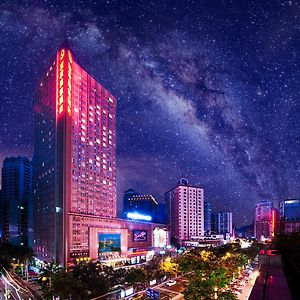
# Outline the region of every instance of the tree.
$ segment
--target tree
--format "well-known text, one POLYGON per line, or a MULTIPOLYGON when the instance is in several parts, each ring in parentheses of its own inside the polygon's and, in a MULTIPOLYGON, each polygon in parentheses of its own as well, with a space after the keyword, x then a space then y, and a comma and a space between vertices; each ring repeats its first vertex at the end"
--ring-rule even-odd
POLYGON ((161 262, 160 267, 163 272, 170 276, 173 276, 177 275, 179 268, 178 263, 173 260, 172 258, 168 257, 162 261, 161 262))
POLYGON ((96 264, 91 262, 85 263, 87 262, 81 262, 74 267, 73 271, 74 277, 81 281, 87 288, 93 296, 98 296, 107 293, 114 282, 113 277, 113 269, 110 267, 104 266, 100 264, 96 264))
POLYGON ((145 270, 141 268, 132 268, 128 270, 125 276, 125 280, 130 284, 134 284, 141 283, 145 282, 146 278, 147 278, 145 270))
POLYGON ((33 250, 30 248, 23 246, 17 246, 7 243, 0 243, 0 274, 4 272, 4 269, 8 271, 9 271, 13 268, 13 264, 18 263, 24 263, 29 261, 32 260, 33 256, 33 250))
POLYGON ((60 297, 60 299, 66 299, 66 298, 74 300, 83 300, 88 298, 88 289, 86 285, 81 281, 79 279, 75 278, 73 273, 71 272, 66 272, 63 268, 60 272, 53 277, 53 292, 55 295, 60 297))
POLYGON ((45 264, 45 265, 41 270, 39 279, 39 283, 43 292, 43 297, 46 299, 51 299, 54 295, 53 282, 54 276, 58 274, 61 271, 62 267, 54 261, 49 262, 45 264))
POLYGON ((224 291, 226 292, 222 292, 218 293, 218 300, 236 300, 238 299, 236 295, 231 291, 224 291))

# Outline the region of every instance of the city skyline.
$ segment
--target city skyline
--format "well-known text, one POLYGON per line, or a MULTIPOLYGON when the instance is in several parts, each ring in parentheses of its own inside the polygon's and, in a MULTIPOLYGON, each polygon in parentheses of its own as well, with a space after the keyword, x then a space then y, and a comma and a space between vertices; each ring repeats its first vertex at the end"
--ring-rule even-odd
POLYGON ((106 3, 98 7, 89 3, 77 10, 54 1, 54 5, 21 5, 17 7, 11 3, 1 4, 0 20, 1 36, 3 43, 0 62, 4 70, 1 74, 0 161, 7 156, 23 155, 33 158, 33 105, 37 86, 42 75, 53 59, 53 55, 67 35, 78 58, 94 77, 119 99, 117 115, 117 137, 118 205, 122 200, 123 191, 130 188, 153 194, 161 201, 165 192, 174 186, 183 172, 190 182, 205 188, 206 200, 220 211, 229 210, 233 212, 234 223, 240 225, 252 222, 255 202, 265 199, 277 201, 300 195, 300 189, 298 185, 300 164, 298 157, 300 152, 297 116, 297 64, 296 45, 292 41, 295 34, 296 15, 293 3, 288 1, 272 5, 259 0, 256 5, 239 2, 229 3, 214 1, 209 4, 204 2, 206 14, 195 4, 172 4, 165 2, 160 8, 150 5, 126 3, 119 11, 114 1, 106 3), (165 15, 168 10, 170 15, 162 21, 160 13, 165 15), (276 29, 277 21, 284 26, 276 29), (134 9, 134 18, 128 18, 134 9))

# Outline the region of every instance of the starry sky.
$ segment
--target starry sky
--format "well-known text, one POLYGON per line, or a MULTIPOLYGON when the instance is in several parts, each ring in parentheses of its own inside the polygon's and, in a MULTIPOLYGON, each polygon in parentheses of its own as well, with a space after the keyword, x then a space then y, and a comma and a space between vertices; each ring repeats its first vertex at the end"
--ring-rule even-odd
POLYGON ((300 6, 296 1, 262 0, 258 1, 232 0, 222 0, 97 1, 0 1, 0 164, 7 155, 23 155, 33 158, 33 105, 37 86, 42 75, 54 59, 55 52, 67 36, 81 65, 118 98, 117 121, 117 183, 119 204, 124 190, 131 187, 142 193, 152 193, 161 201, 164 193, 175 186, 182 174, 193 184, 199 185, 205 189, 205 200, 212 202, 214 211, 232 211, 234 222, 237 226, 252 223, 255 202, 267 199, 277 202, 285 197, 300 197, 300 104, 299 100, 300 6))

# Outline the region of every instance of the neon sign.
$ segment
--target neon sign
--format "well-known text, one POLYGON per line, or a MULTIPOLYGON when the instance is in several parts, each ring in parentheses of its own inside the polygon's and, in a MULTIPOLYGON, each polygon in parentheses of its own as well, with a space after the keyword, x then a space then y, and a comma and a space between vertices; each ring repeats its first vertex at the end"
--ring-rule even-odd
POLYGON ((272 210, 272 237, 274 237, 275 233, 275 210, 272 210))
POLYGON ((68 60, 69 58, 68 65, 68 85, 67 102, 67 110, 69 115, 71 115, 71 103, 72 85, 72 56, 70 50, 68 50, 68 60))
POLYGON ((64 61, 65 51, 63 48, 60 53, 59 60, 59 81, 58 79, 59 85, 58 104, 58 113, 60 114, 63 112, 64 108, 64 79, 63 81, 64 75, 64 61))
POLYGON ((127 218, 135 220, 139 220, 150 221, 152 220, 152 217, 147 215, 139 214, 141 213, 132 212, 128 212, 127 214, 127 218))
POLYGON ((64 110, 65 106, 66 106, 68 114, 71 115, 71 107, 72 85, 72 60, 73 62, 72 56, 70 50, 68 50, 67 55, 65 49, 62 49, 59 54, 58 63, 58 95, 57 108, 58 114, 61 114, 64 110), (65 70, 67 67, 67 79, 65 76, 65 70), (65 101, 65 94, 67 97, 67 101, 65 101), (67 102, 66 105, 65 104, 65 102, 67 102))

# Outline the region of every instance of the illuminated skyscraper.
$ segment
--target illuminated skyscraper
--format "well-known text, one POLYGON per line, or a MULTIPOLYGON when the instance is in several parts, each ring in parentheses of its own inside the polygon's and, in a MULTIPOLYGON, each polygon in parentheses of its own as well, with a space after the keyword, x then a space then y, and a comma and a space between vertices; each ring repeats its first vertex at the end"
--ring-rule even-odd
POLYGON ((297 232, 300 231, 300 199, 291 198, 285 200, 280 203, 280 212, 281 226, 281 230, 285 233, 297 232))
POLYGON ((115 154, 116 148, 115 125, 116 99, 79 65, 70 49, 66 46, 61 48, 57 53, 55 59, 41 81, 37 93, 37 99, 35 105, 35 138, 33 164, 34 176, 34 247, 38 258, 48 261, 54 259, 61 263, 65 264, 73 257, 89 256, 89 234, 90 224, 95 222, 95 217, 116 218, 116 175, 115 154))
POLYGON ((157 221, 156 215, 158 208, 159 205, 157 201, 154 196, 150 194, 142 195, 141 195, 133 190, 134 189, 129 189, 124 192, 123 201, 123 205, 124 217, 130 219, 127 214, 137 213, 152 217, 151 218, 151 221, 157 221))
POLYGON ((270 239, 272 238, 274 232, 275 222, 275 212, 271 201, 263 200, 256 204, 255 211, 254 233, 255 237, 257 240, 270 239))
POLYGON ((233 234, 232 217, 232 213, 228 212, 219 212, 216 214, 217 228, 217 233, 219 234, 223 234, 225 238, 226 236, 227 235, 232 236, 233 234))
POLYGON ((204 203, 204 231, 207 235, 211 234, 212 226, 212 212, 211 203, 210 203, 206 201, 204 203))
POLYGON ((165 199, 168 211, 168 221, 170 225, 171 236, 172 242, 182 245, 184 244, 184 241, 189 241, 193 237, 199 237, 204 235, 204 191, 202 188, 190 185, 186 179, 182 178, 177 185, 177 186, 165 194, 165 199))

